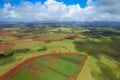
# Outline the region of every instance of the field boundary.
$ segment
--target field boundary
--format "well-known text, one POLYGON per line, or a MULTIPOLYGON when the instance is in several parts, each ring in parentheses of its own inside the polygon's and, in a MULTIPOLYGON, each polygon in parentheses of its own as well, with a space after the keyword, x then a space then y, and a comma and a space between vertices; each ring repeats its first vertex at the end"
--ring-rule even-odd
POLYGON ((46 56, 54 56, 60 54, 78 54, 84 56, 83 60, 82 61, 81 60, 79 65, 80 67, 81 68, 76 71, 78 72, 75 72, 74 76, 72 77, 76 80, 78 76, 81 71, 83 66, 84 66, 84 64, 86 61, 88 57, 88 55, 74 52, 75 53, 71 52, 73 53, 68 52, 62 53, 53 52, 55 53, 50 53, 41 55, 28 58, 23 61, 8 71, 2 75, 0 76, 0 80, 7 80, 11 78, 9 77, 11 77, 16 73, 21 70, 24 65, 36 59, 46 56))
POLYGON ((85 63, 88 58, 88 55, 84 55, 84 57, 80 63, 79 66, 80 67, 74 75, 74 79, 76 80, 82 70, 85 63))

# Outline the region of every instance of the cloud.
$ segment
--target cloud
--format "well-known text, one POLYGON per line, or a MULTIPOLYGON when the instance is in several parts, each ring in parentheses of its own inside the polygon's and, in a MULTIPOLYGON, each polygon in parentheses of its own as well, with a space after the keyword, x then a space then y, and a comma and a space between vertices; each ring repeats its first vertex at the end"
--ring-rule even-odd
POLYGON ((97 15, 98 13, 97 17, 98 16, 100 17, 97 19, 108 20, 113 21, 111 20, 115 21, 113 20, 120 21, 120 7, 119 9, 120 5, 120 0, 99 0, 97 1, 91 5, 95 8, 93 8, 95 13, 95 10, 97 15))
POLYGON ((89 0, 87 2, 87 6, 85 8, 81 8, 79 4, 73 5, 67 5, 62 2, 58 2, 54 0, 48 0, 43 4, 41 4, 41 2, 32 3, 30 2, 25 2, 27 1, 22 2, 18 5, 11 5, 10 3, 6 3, 4 4, 4 8, 0 9, 0 19, 8 20, 27 21, 38 21, 49 20, 66 21, 120 21, 120 0, 100 0, 93 2, 95 1, 89 0))

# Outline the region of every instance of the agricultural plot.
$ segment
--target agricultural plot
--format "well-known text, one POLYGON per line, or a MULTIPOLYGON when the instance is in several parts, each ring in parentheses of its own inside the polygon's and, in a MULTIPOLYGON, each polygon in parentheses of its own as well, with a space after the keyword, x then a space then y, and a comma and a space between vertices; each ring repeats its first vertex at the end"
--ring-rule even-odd
POLYGON ((15 36, 16 34, 17 33, 7 32, 0 32, 0 36, 15 36))
POLYGON ((9 41, 16 40, 18 38, 14 36, 0 36, 0 40, 1 42, 4 41, 9 41))
POLYGON ((68 53, 64 54, 60 53, 58 54, 54 53, 56 54, 49 54, 41 56, 33 57, 35 58, 28 59, 22 63, 21 67, 20 64, 16 67, 13 69, 9 71, 3 75, 1 77, 2 80, 76 80, 76 79, 82 68, 82 67, 84 64, 87 58, 87 56, 85 55, 83 55, 75 53, 68 53))

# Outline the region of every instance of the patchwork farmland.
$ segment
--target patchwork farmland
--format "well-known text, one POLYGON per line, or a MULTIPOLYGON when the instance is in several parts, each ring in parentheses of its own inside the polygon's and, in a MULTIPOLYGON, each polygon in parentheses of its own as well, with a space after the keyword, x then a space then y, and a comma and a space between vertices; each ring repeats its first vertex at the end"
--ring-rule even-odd
POLYGON ((78 53, 52 53, 48 54, 40 56, 33 57, 26 60, 21 63, 3 75, 1 77, 2 80, 31 80, 29 79, 34 80, 57 80, 55 79, 60 80, 76 80, 76 79, 82 68, 87 58, 87 55, 82 55, 78 53))
MULTIPOLYGON (((5 27, 0 27, 0 80, 120 80, 120 66, 120 48, 119 50, 120 44, 120 33, 119 29, 111 28, 102 28, 82 27, 77 25, 55 24, 30 24, 28 27, 26 24, 14 26, 13 28, 9 26, 15 25, 13 24, 9 24, 8 27, 9 28, 5 27)), ((2 26, 6 25, 7 26, 7 24, 2 25, 2 26)))

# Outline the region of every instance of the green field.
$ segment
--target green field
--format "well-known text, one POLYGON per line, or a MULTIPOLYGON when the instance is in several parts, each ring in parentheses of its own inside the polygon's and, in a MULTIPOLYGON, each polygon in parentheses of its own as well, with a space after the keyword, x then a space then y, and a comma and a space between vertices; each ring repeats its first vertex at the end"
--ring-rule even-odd
POLYGON ((30 80, 28 79, 35 80, 57 80, 55 79, 60 80, 66 80, 70 77, 74 77, 77 73, 75 73, 79 71, 78 70, 84 65, 80 65, 81 62, 84 58, 85 57, 79 54, 73 53, 75 54, 57 54, 53 56, 54 55, 44 56, 42 57, 34 60, 27 64, 26 64, 16 73, 15 74, 13 73, 11 74, 14 74, 13 77, 8 77, 8 79, 13 80, 30 80))
POLYGON ((0 36, 0 41, 9 41, 17 39, 17 37, 13 36, 0 36))
MULTIPOLYGON (((69 24, 66 28, 65 26, 67 25, 51 25, 55 27, 49 27, 49 25, 48 24, 44 25, 40 24, 33 28, 26 27, 22 27, 22 28, 18 30, 14 30, 19 34, 16 36, 0 36, 0 42, 3 43, 7 43, 10 41, 14 40, 19 40, 20 38, 20 42, 18 41, 18 43, 14 46, 13 50, 9 54, 13 53, 13 55, 0 58, 0 75, 4 74, 5 73, 20 63, 28 58, 35 56, 44 55, 49 53, 76 53, 85 54, 89 55, 88 59, 83 67, 81 72, 76 80, 120 80, 120 33, 119 29, 111 28, 97 28, 79 27, 76 25, 70 27, 70 25, 69 24), (73 39, 66 39, 66 38, 59 40, 38 41, 35 41, 31 39, 25 39, 21 40, 21 37, 24 35, 34 35, 34 36, 38 35, 57 36, 71 35, 75 35, 78 34, 85 36, 83 37, 77 37, 73 39)), ((78 56, 75 54, 74 55, 68 54, 64 54, 60 55, 52 56, 48 56, 38 59, 37 59, 24 66, 23 67, 12 79, 13 80, 38 80, 38 77, 40 78, 39 80, 55 80, 55 78, 58 80, 67 80, 68 78, 69 77, 73 75, 75 71, 80 67, 82 67, 78 65, 83 58, 83 56, 78 56), (30 69, 27 67, 34 65, 32 69, 30 69), (37 68, 39 68, 39 70, 33 70, 37 68), (31 77, 26 77, 29 76, 31 77)), ((8 53, 6 53, 4 54, 8 54, 8 53)))

